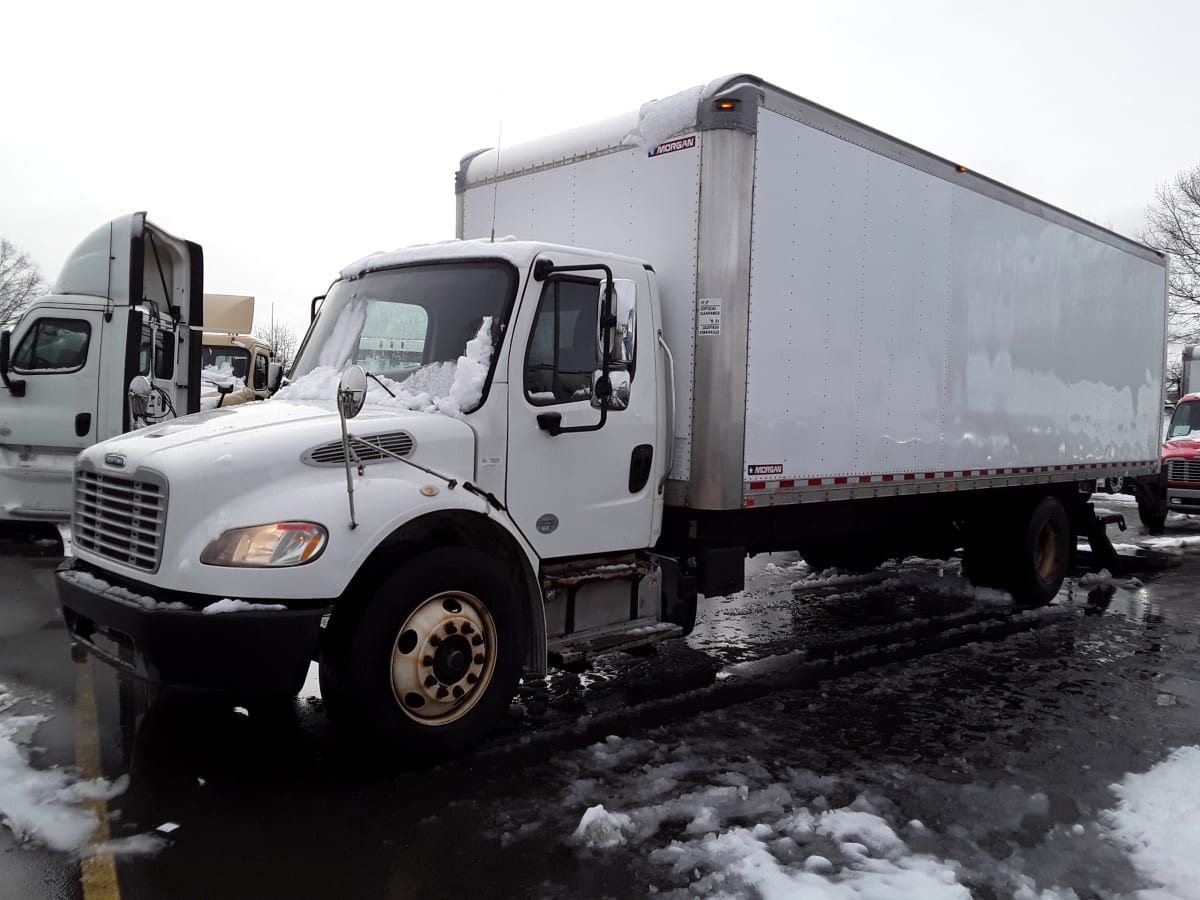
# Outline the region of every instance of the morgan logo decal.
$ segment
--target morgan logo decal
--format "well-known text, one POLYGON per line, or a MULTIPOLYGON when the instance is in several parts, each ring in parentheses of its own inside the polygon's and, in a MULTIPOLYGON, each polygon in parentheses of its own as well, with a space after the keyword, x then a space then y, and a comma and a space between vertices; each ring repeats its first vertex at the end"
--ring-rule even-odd
POLYGON ((759 464, 757 465, 749 465, 747 468, 749 477, 750 476, 782 475, 785 467, 781 464, 759 464))
POLYGON ((662 143, 657 146, 648 153, 648 157, 655 157, 695 147, 697 139, 695 135, 691 135, 662 143))
POLYGON ((111 453, 106 455, 104 459, 105 464, 117 468, 125 468, 126 460, 124 456, 116 453, 111 453))

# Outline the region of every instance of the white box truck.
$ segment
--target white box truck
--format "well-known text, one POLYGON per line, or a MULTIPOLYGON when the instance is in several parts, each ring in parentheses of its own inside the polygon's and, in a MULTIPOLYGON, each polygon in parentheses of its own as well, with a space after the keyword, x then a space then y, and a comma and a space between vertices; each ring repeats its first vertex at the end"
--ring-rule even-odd
POLYGON ((66 522, 72 514, 72 466, 79 450, 134 427, 199 410, 200 333, 190 329, 202 322, 203 257, 200 245, 174 237, 138 212, 115 219, 92 232, 70 253, 48 295, 35 301, 0 341, 0 522, 66 522), (131 406, 128 393, 132 380, 141 376, 146 397, 131 406))
POLYGON ((797 549, 815 566, 864 567, 897 555, 963 553, 970 578, 1037 604, 1055 596, 1079 534, 1097 532, 1088 497, 1098 477, 1158 471, 1167 267, 1159 253, 749 76, 735 76, 564 135, 464 158, 457 180, 459 240, 373 255, 346 267, 322 301, 285 388, 270 401, 200 414, 106 442, 81 454, 76 469, 75 556, 57 575, 72 637, 112 663, 158 683, 239 693, 295 692, 316 658, 328 712, 412 754, 454 753, 478 741, 508 706, 522 672, 684 634, 694 623, 697 597, 741 590, 747 554, 797 549), (420 353, 380 354, 375 342, 391 338, 420 353))

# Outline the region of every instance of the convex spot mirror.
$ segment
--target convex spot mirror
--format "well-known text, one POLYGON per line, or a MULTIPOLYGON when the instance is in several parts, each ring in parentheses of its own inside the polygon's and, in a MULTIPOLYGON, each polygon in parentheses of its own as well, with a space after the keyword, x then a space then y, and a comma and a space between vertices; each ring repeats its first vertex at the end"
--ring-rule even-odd
POLYGON ((131 379, 128 390, 128 394, 132 418, 142 418, 146 416, 148 410, 151 392, 151 385, 149 379, 143 375, 136 375, 131 379))
POLYGON ((602 405, 604 397, 607 393, 609 398, 607 406, 609 410, 623 410, 628 408, 629 403, 631 379, 628 371, 614 370, 609 371, 607 383, 604 378, 602 370, 596 370, 593 375, 593 388, 591 400, 592 407, 599 409, 602 405))
POLYGON ((343 372, 339 381, 337 396, 338 411, 346 418, 353 418, 358 415, 364 405, 367 391, 367 377, 364 369, 357 365, 351 365, 343 372))
MULTIPOLYGON (((632 279, 613 279, 613 301, 612 310, 616 323, 614 328, 608 331, 600 326, 599 343, 601 353, 605 351, 606 339, 611 353, 610 364, 632 370, 636 352, 636 284, 632 279)), ((599 291, 599 311, 603 313, 606 287, 602 282, 599 291)))

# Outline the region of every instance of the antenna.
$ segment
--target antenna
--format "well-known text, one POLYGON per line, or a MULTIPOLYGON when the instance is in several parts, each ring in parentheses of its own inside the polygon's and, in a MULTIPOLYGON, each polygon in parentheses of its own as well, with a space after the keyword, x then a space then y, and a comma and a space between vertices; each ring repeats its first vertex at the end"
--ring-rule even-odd
POLYGON ((502 139, 502 127, 503 121, 501 116, 498 126, 498 132, 496 150, 496 160, 493 181, 493 209, 490 242, 495 243, 495 228, 497 208, 498 186, 498 174, 500 162, 500 155, 502 139))

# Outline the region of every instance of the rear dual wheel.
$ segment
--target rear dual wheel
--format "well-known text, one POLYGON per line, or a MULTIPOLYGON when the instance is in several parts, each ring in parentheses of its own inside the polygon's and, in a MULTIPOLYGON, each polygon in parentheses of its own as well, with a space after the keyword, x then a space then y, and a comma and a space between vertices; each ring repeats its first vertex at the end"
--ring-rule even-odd
POLYGON ((361 612, 334 611, 320 665, 322 692, 331 716, 344 725, 374 738, 406 757, 433 758, 459 754, 480 741, 504 714, 516 690, 523 663, 518 617, 507 573, 493 558, 466 548, 441 548, 413 557, 380 582, 361 612))
POLYGON ((1073 536, 1069 517, 1063 502, 1054 496, 1044 496, 1031 508, 1023 506, 991 517, 971 529, 965 549, 964 567, 966 576, 973 584, 998 588, 1010 592, 1018 604, 1036 606, 1050 602, 1057 594, 1066 576, 1070 560, 1073 536))

